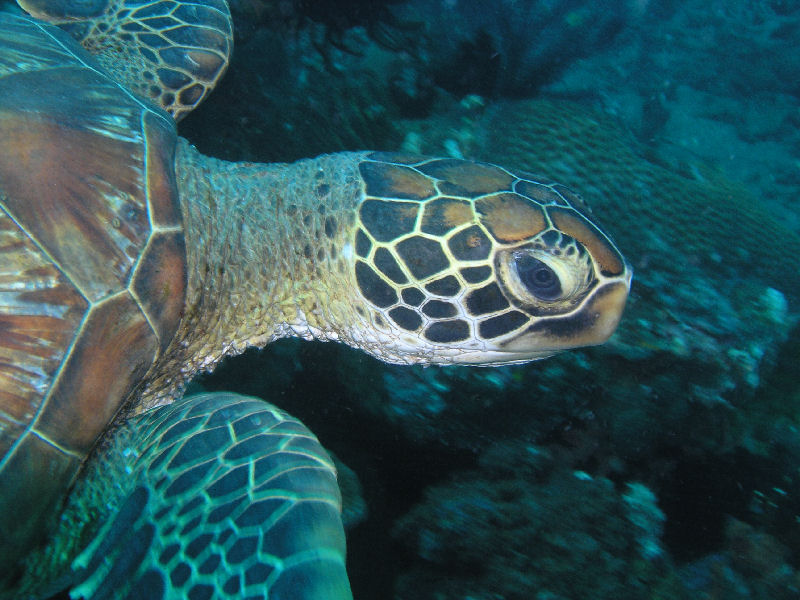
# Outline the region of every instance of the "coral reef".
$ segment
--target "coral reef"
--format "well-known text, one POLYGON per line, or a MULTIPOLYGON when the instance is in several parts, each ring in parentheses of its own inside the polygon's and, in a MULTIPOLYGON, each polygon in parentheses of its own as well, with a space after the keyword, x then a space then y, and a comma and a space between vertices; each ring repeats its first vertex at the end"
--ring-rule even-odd
POLYGON ((519 2, 511 0, 499 0, 488 7, 482 0, 462 0, 458 2, 442 2, 434 0, 411 2, 408 9, 426 24, 426 36, 421 41, 422 50, 427 60, 419 67, 432 74, 438 85, 457 95, 476 94, 495 97, 532 95, 543 85, 554 80, 574 61, 609 45, 629 16, 628 3, 616 0, 600 4, 578 0, 564 0, 553 2, 519 2))
POLYGON ((731 2, 727 0, 689 0, 685 2, 637 2, 641 12, 617 37, 613 45, 571 64, 560 79, 545 88, 546 93, 560 97, 589 99, 608 113, 617 115, 655 153, 672 163, 675 159, 696 165, 713 164, 733 180, 747 184, 797 229, 800 219, 793 207, 800 176, 796 167, 800 137, 797 125, 797 73, 800 63, 794 50, 800 18, 796 2, 731 2))
POLYGON ((445 3, 423 0, 390 6, 403 22, 428 21, 414 42, 394 51, 374 41, 377 30, 354 14, 335 22, 307 19, 288 36, 270 31, 269 19, 291 19, 297 3, 285 2, 243 41, 225 84, 183 129, 205 150, 222 156, 283 160, 344 148, 373 147, 478 158, 546 174, 578 190, 636 268, 630 304, 617 335, 604 347, 565 354, 534 365, 489 370, 392 367, 339 347, 282 343, 223 367, 206 384, 262 395, 298 415, 358 473, 370 511, 365 521, 351 530, 351 565, 357 597, 510 599, 599 597, 777 599, 798 597, 800 410, 798 311, 800 296, 800 220, 795 205, 799 140, 794 40, 800 14, 790 2, 613 2, 607 19, 596 18, 597 6, 579 2, 498 2, 491 12, 471 0, 445 3), (381 545, 381 568, 374 567, 375 544, 392 526, 404 550, 381 545), (552 98, 495 101, 537 90, 552 98))
POLYGON ((640 483, 630 484, 624 494, 620 494, 609 480, 558 467, 545 449, 518 442, 505 442, 488 449, 479 460, 480 471, 462 472, 448 482, 427 489, 423 500, 396 524, 395 532, 416 558, 412 568, 399 580, 396 599, 457 599, 468 597, 482 600, 507 599, 628 598, 632 600, 652 598, 653 590, 669 587, 669 565, 661 562, 660 527, 663 518, 652 493, 640 483))
MULTIPOLYGON (((770 369, 778 347, 786 340, 795 320, 790 311, 800 296, 800 233, 787 227, 758 199, 714 173, 677 174, 646 158, 636 142, 612 118, 568 101, 529 100, 492 105, 482 116, 467 112, 451 114, 425 127, 426 137, 414 145, 420 150, 434 153, 447 151, 448 141, 456 139, 463 154, 545 173, 579 189, 633 264, 635 273, 630 303, 618 333, 601 352, 619 355, 620 361, 586 369, 589 378, 609 391, 622 415, 616 418, 621 433, 634 424, 643 398, 659 405, 681 399, 668 413, 682 412, 685 419, 693 412, 684 402, 701 404, 717 415, 733 402, 741 404, 759 386, 761 373, 770 369), (646 383, 631 386, 631 373, 646 383), (780 240, 779 246, 761 243, 756 240, 780 240)), ((551 390, 545 365, 538 381, 551 390)), ((580 368, 568 375, 573 383, 581 381, 580 368)))
POLYGON ((745 523, 730 518, 725 531, 725 547, 722 552, 708 555, 680 568, 679 577, 687 593, 697 598, 736 600, 762 599, 767 600, 789 600, 797 598, 800 593, 800 574, 786 562, 789 553, 787 548, 770 536, 745 523))
MULTIPOLYGON (((786 516, 800 512, 789 501, 774 497, 781 509, 772 521, 757 522, 747 504, 778 485, 780 476, 757 477, 767 463, 776 474, 789 472, 799 454, 793 450, 780 462, 774 414, 760 405, 761 391, 796 320, 791 311, 798 295, 797 232, 787 229, 747 192, 713 171, 675 173, 650 158, 612 118, 571 102, 529 101, 486 105, 475 97, 423 122, 411 122, 413 150, 437 153, 456 151, 545 172, 579 188, 637 268, 629 308, 617 335, 602 348, 567 353, 533 365, 495 369, 388 367, 344 348, 281 344, 270 359, 218 373, 224 387, 249 382, 243 392, 259 393, 299 415, 358 471, 363 481, 380 476, 383 486, 398 478, 403 499, 378 494, 367 484, 366 499, 373 508, 380 499, 394 507, 370 514, 366 527, 381 527, 369 519, 397 519, 410 564, 398 562, 398 599, 421 587, 432 597, 526 597, 530 590, 551 590, 546 569, 586 571, 583 542, 607 544, 607 558, 642 566, 663 598, 673 597, 675 588, 701 592, 719 586, 758 597, 760 588, 725 555, 724 514, 747 520, 772 537, 785 530, 787 542, 794 539, 797 529, 786 516), (583 531, 593 516, 612 514, 596 537, 575 534, 575 548, 558 551, 554 542, 529 551, 518 527, 485 525, 486 516, 542 509, 541 493, 552 501, 552 510, 539 517, 548 539, 583 531), (501 461, 525 454, 527 448, 542 448, 546 475, 502 478, 501 461), (696 544, 699 554, 684 557, 688 565, 672 571, 668 559, 690 543, 698 522, 712 512, 705 547, 696 544), (478 570, 469 562, 504 547, 516 548, 526 558, 499 560, 478 570), (767 455, 770 461, 745 468, 747 452, 767 455), (614 547, 617 523, 624 523, 625 544, 614 547), (709 484, 695 489, 684 484, 692 473, 709 484), (734 480, 742 487, 734 502, 725 504, 734 480), (780 252, 756 239, 781 239, 780 252), (571 522, 560 516, 569 506, 578 511, 571 522), (382 463, 393 465, 384 476, 374 470, 382 463), (498 441, 517 438, 526 442, 504 446, 498 441), (590 474, 587 480, 573 478, 575 469, 590 474), (420 494, 425 498, 412 509, 407 503, 420 494), (660 515, 653 492, 664 502, 660 515), (706 504, 695 504, 692 497, 709 498, 706 504), (354 440, 342 432, 359 430, 354 440), (754 240, 744 252, 741 240, 754 240)), ((595 578, 610 597, 626 583, 613 568, 595 578)), ((786 440, 800 410, 787 407, 786 440)), ((553 597, 580 597, 556 586, 553 597)))

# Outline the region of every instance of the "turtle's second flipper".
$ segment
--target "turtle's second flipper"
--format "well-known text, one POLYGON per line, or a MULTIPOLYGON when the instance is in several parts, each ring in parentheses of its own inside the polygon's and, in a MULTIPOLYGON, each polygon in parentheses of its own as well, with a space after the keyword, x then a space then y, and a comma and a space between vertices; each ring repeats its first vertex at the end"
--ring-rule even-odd
POLYGON ((124 426, 134 436, 118 430, 103 466, 88 475, 106 481, 109 488, 128 478, 130 490, 90 545, 74 563, 80 583, 71 591, 74 598, 190 598, 237 597, 303 600, 343 600, 352 598, 345 569, 345 539, 340 517, 340 497, 333 464, 314 436, 298 421, 263 401, 224 392, 190 397, 148 412, 124 426))
POLYGON ((74 0, 18 0, 18 4, 34 17, 54 23, 70 33, 86 49, 125 87, 165 109, 178 120, 194 108, 213 88, 222 76, 230 59, 233 41, 232 20, 226 0, 87 0, 79 3, 74 0))

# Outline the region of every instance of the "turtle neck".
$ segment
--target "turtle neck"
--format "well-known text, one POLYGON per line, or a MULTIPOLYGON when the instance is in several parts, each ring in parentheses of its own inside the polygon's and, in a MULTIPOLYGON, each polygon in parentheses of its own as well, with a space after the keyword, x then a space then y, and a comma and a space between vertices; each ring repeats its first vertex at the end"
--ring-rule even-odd
POLYGON ((357 168, 361 153, 341 153, 285 164, 234 163, 204 156, 182 138, 176 146, 176 176, 184 223, 188 276, 187 297, 181 324, 170 347, 154 368, 156 372, 141 401, 144 408, 170 401, 186 381, 199 371, 209 370, 225 356, 237 354, 252 346, 261 347, 278 338, 292 336, 317 339, 348 341, 347 325, 354 302, 349 263, 351 259, 350 240, 357 206, 364 192, 357 168))

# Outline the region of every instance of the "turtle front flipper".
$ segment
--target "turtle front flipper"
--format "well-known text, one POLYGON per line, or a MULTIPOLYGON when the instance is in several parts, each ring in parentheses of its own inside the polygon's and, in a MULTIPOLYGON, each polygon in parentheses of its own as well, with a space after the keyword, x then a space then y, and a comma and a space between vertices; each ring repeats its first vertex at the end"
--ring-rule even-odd
POLYGON ((72 0, 17 0, 20 7, 35 17, 58 25, 82 44, 126 88, 160 106, 179 120, 203 100, 222 77, 231 56, 233 43, 232 20, 226 0, 90 0, 79 2, 72 0))
POLYGON ((109 501, 97 492, 124 486, 125 494, 84 552, 72 563, 78 583, 70 593, 77 598, 190 598, 237 597, 303 600, 342 600, 352 598, 345 568, 345 536, 340 516, 341 502, 332 461, 313 435, 300 422, 263 401, 228 393, 214 393, 185 398, 135 418, 116 431, 102 457, 95 461, 81 490, 84 514, 108 509, 88 506, 109 501))

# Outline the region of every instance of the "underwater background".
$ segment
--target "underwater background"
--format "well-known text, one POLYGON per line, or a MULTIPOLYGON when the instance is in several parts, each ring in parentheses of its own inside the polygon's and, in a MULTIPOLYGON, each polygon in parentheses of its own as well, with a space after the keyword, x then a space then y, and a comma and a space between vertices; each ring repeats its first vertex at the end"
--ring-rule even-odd
POLYGON ((229 361, 194 385, 262 396, 302 419, 339 460, 348 524, 348 565, 355 597, 362 600, 769 599, 800 598, 800 338, 797 333, 800 292, 800 3, 792 0, 624 0, 606 2, 506 0, 320 1, 240 0, 232 2, 238 29, 234 62, 220 87, 179 129, 205 153, 233 160, 284 161, 347 149, 400 150, 480 159, 546 175, 579 191, 635 269, 633 289, 620 329, 608 344, 521 366, 490 369, 391 367, 343 346, 287 340, 229 361))
POLYGON ((629 304, 618 332, 605 346, 564 353, 545 361, 507 368, 394 367, 339 345, 286 340, 227 361, 213 373, 193 381, 193 389, 226 389, 263 397, 302 419, 338 459, 348 530, 348 566, 356 600, 800 599, 800 207, 800 2, 793 0, 615 0, 587 3, 576 0, 422 0, 396 1, 232 0, 237 36, 234 61, 218 90, 178 127, 202 152, 230 160, 285 161, 343 149, 399 150, 478 159, 543 174, 579 191, 636 271, 629 304))

